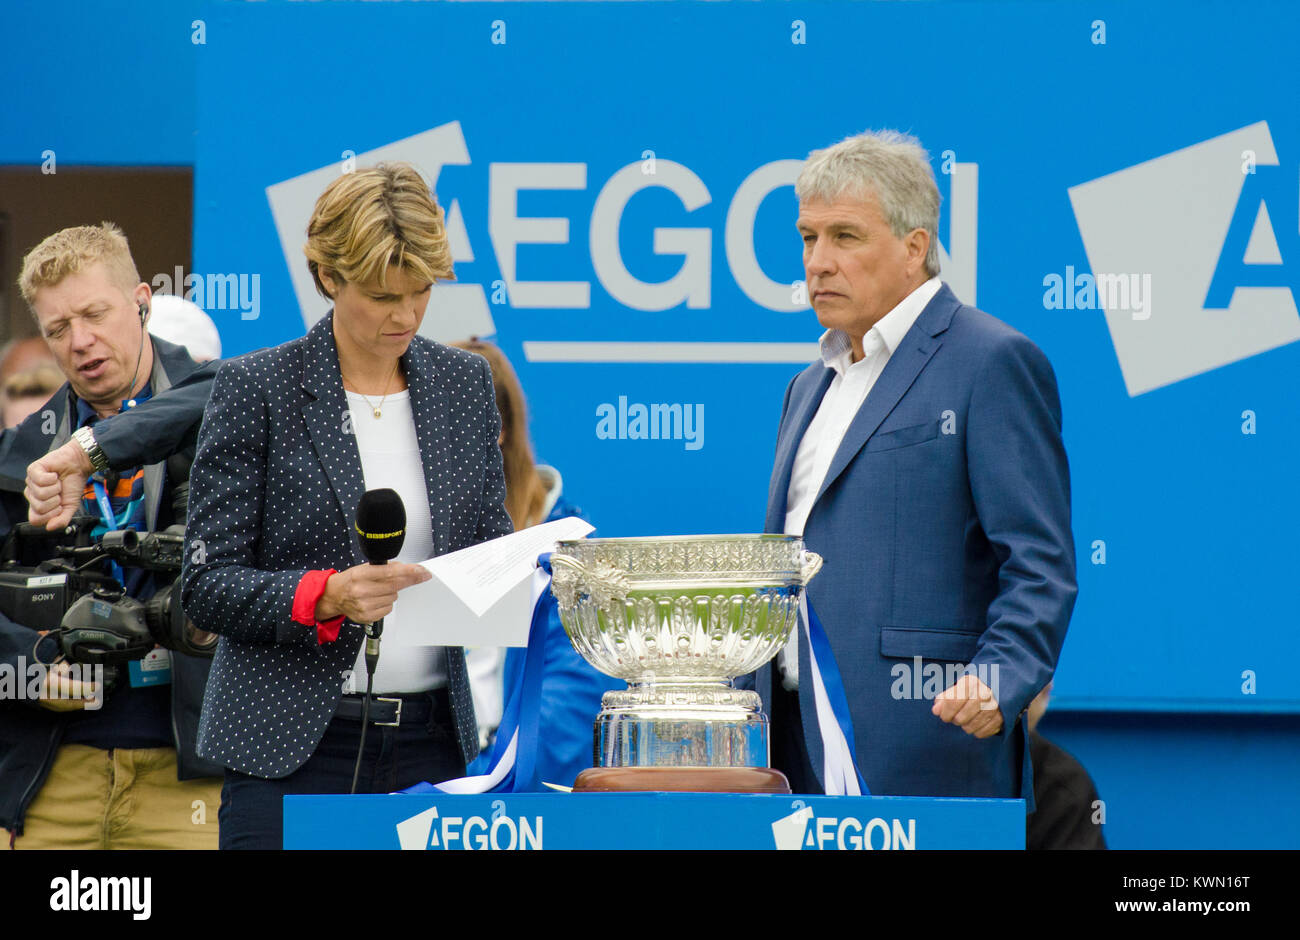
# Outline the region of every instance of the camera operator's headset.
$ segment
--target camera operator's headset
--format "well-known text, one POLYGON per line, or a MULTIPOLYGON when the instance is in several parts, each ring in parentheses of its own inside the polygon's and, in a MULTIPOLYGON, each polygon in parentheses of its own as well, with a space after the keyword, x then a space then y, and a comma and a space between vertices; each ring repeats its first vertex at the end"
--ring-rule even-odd
POLYGON ((122 401, 128 400, 125 397, 130 395, 137 377, 142 359, 143 347, 147 333, 146 323, 151 309, 143 302, 139 302, 138 308, 141 330, 141 335, 137 355, 137 361, 131 377, 126 386, 117 398, 122 401))
MULTIPOLYGON (((138 345, 137 360, 132 375, 120 393, 113 397, 125 405, 134 388, 134 384, 138 376, 147 330, 146 325, 150 309, 144 302, 138 302, 138 313, 141 329, 140 341, 138 345)), ((94 486, 101 513, 107 526, 111 529, 115 529, 117 521, 112 512, 105 487, 95 481, 94 486)), ((115 577, 120 583, 125 583, 123 573, 117 563, 113 562, 111 566, 115 577)), ((188 479, 188 466, 185 466, 185 479, 188 479)))
MULTIPOLYGON (((173 453, 167 460, 167 474, 174 486, 185 486, 188 494, 188 480, 193 457, 173 453)), ((129 383, 118 398, 124 402, 128 400, 123 396, 129 395, 133 388, 142 358, 143 347, 147 334, 147 320, 151 311, 145 303, 141 302, 137 305, 141 328, 141 336, 137 356, 137 362, 129 383)))

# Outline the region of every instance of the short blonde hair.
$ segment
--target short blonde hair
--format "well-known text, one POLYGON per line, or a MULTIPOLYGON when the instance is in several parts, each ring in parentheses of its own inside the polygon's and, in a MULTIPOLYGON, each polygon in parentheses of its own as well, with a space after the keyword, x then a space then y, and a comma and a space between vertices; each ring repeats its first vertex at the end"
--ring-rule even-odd
POLYGON ((444 214, 424 178, 410 164, 394 162, 346 173, 330 184, 317 200, 307 231, 308 239, 304 249, 318 293, 332 300, 319 275, 323 269, 346 282, 386 284, 389 265, 405 269, 413 277, 430 282, 454 279, 451 253, 444 222, 444 214))
POLYGON ((55 286, 71 275, 76 274, 99 261, 104 264, 110 278, 129 297, 141 281, 126 238, 120 228, 111 222, 104 221, 98 226, 80 226, 63 229, 46 238, 25 255, 18 283, 22 296, 30 308, 36 292, 42 288, 55 286))

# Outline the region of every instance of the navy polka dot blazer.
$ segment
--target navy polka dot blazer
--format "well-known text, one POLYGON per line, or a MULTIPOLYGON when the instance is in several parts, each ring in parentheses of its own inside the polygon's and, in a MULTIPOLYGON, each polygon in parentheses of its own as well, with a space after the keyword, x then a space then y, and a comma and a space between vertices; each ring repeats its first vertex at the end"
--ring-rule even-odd
MULTIPOLYGON (((345 569, 365 561, 352 527, 365 483, 338 363, 331 313, 314 325, 305 337, 228 361, 220 368, 200 431, 192 475, 187 533, 188 549, 182 576, 184 610, 198 627, 221 635, 206 688, 198 735, 198 753, 235 770, 267 778, 286 777, 314 752, 337 706, 345 676, 354 666, 363 637, 361 627, 345 622, 336 642, 319 646, 314 628, 292 620, 292 603, 299 580, 308 569, 345 569)), ((449 552, 511 532, 498 437, 500 426, 489 366, 482 357, 416 336, 403 357, 429 498, 435 555, 449 552)), ((468 762, 477 753, 477 734, 462 648, 447 649, 452 705, 462 752, 468 762)))

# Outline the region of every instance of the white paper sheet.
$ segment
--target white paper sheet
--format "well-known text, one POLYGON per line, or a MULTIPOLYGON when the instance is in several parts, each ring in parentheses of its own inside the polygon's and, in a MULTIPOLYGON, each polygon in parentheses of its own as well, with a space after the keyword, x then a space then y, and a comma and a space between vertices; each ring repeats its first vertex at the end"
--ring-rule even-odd
MULTIPOLYGON (((556 541, 584 537, 595 527, 576 517, 567 517, 421 562, 433 575, 433 579, 401 591, 393 612, 404 624, 418 623, 418 643, 430 646, 526 646, 532 613, 531 580, 538 555, 553 549, 556 541)), ((404 644, 411 641, 412 631, 404 630, 404 644)))

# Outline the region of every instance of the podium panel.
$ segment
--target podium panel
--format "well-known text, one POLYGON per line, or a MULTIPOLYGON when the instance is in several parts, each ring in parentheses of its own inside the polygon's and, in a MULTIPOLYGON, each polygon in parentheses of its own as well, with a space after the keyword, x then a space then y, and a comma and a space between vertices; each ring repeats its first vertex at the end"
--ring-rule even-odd
POLYGON ((833 850, 1023 849, 1025 841, 1025 806, 1023 800, 661 793, 556 793, 552 794, 289 796, 284 799, 284 848, 289 849, 526 850, 557 849, 758 849, 833 850))

